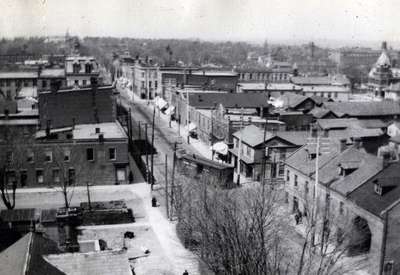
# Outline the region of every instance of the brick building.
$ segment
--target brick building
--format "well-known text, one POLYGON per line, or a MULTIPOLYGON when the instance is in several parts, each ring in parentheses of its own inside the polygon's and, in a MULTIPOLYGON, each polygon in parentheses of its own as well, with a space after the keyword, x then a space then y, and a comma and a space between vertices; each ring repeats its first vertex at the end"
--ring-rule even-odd
MULTIPOLYGON (((337 142, 331 140, 330 145, 321 151, 319 159, 319 178, 316 192, 314 189, 316 153, 315 144, 307 144, 293 154, 286 160, 285 171, 285 186, 288 209, 294 213, 301 213, 306 216, 307 211, 317 205, 317 219, 322 219, 328 210, 332 234, 339 239, 346 231, 350 237, 347 244, 347 251, 351 256, 365 254, 369 256, 368 269, 374 274, 395 274, 399 271, 392 273, 385 273, 381 271, 391 269, 398 270, 399 255, 396 250, 399 245, 397 218, 399 214, 398 204, 400 196, 398 190, 398 175, 394 171, 399 168, 399 163, 390 163, 386 160, 365 152, 361 143, 357 142, 348 146, 345 141, 337 142), (314 194, 318 194, 316 200, 314 204, 314 194)), ((317 230, 322 230, 322 223, 317 230)))
POLYGON ((116 106, 114 96, 114 86, 101 86, 93 85, 92 87, 76 88, 62 88, 58 90, 42 92, 39 95, 40 126, 43 130, 49 122, 51 128, 58 128, 68 126, 75 124, 88 124, 108 122, 114 122, 116 119, 116 106))
POLYGON ((58 186, 66 181, 70 184, 84 185, 88 182, 95 184, 122 184, 127 183, 127 176, 129 164, 128 153, 128 139, 121 125, 117 121, 108 123, 88 124, 79 124, 70 127, 42 130, 36 132, 34 142, 21 144, 17 150, 11 150, 8 144, 0 144, 1 149, 0 158, 8 163, 6 177, 9 184, 16 182, 19 187, 41 187, 58 186))

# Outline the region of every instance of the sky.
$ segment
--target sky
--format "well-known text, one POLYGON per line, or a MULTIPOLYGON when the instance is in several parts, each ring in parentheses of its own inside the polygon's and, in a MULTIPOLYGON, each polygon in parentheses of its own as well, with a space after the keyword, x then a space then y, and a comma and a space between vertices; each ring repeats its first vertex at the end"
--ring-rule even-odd
POLYGON ((400 9, 400 0, 394 0, 244 0, 77 0, 0 0, 0 36, 10 37, 21 36, 47 36, 65 34, 68 29, 71 34, 82 36, 104 36, 150 38, 196 38, 207 40, 290 41, 311 41, 336 40, 353 42, 366 41, 398 41, 400 37, 400 17, 397 13, 400 9))

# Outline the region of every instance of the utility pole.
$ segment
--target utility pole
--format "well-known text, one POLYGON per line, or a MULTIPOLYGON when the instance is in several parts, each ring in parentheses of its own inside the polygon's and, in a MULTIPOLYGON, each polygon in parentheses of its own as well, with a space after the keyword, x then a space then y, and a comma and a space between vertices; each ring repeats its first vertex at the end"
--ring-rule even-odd
POLYGON ((189 93, 187 88, 185 86, 184 90, 185 88, 186 98, 186 122, 188 131, 187 136, 187 143, 190 144, 190 134, 189 129, 190 125, 189 110, 189 93))
POLYGON ((174 204, 174 200, 175 176, 176 157, 177 146, 177 142, 174 143, 173 160, 172 172, 171 187, 171 200, 170 198, 171 204, 171 211, 170 215, 172 219, 173 216, 174 204))
POLYGON ((138 124, 138 130, 139 140, 141 140, 141 121, 139 121, 138 124))
POLYGON ((264 190, 265 181, 266 167, 266 158, 267 152, 266 148, 267 148, 265 141, 266 141, 267 125, 267 119, 264 125, 263 143, 263 151, 262 168, 262 174, 261 172, 262 180, 262 184, 264 190))
POLYGON ((243 118, 243 108, 241 108, 240 124, 239 141, 238 151, 237 166, 237 184, 239 187, 240 183, 240 168, 241 164, 240 161, 241 157, 242 143, 242 136, 243 118))
POLYGON ((89 183, 87 180, 86 184, 87 192, 88 201, 89 211, 93 210, 92 209, 91 205, 90 192, 89 187, 89 183))
POLYGON ((165 158, 165 193, 166 207, 166 211, 167 217, 169 220, 169 208, 168 191, 168 166, 167 162, 168 160, 168 156, 166 153, 165 158))
POLYGON ((152 131, 151 148, 151 190, 153 190, 154 184, 154 140, 155 122, 155 115, 156 109, 155 106, 153 110, 152 131))
POLYGON ((146 182, 149 183, 149 171, 148 167, 149 168, 148 149, 148 125, 149 124, 145 123, 145 145, 146 161, 146 182))

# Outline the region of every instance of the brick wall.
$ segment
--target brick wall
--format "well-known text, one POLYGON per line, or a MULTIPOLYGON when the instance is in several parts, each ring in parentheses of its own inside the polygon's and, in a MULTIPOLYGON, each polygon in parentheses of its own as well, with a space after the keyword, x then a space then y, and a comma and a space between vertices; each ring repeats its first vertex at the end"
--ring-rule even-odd
POLYGON ((39 107, 40 125, 43 130, 46 126, 46 121, 51 119, 51 127, 56 128, 68 126, 71 126, 74 118, 76 124, 85 124, 109 122, 114 122, 116 119, 116 110, 115 101, 112 88, 101 88, 99 87, 94 97, 92 89, 84 89, 43 93, 39 94, 39 107), (98 117, 99 121, 96 121, 94 108, 97 108, 98 117))

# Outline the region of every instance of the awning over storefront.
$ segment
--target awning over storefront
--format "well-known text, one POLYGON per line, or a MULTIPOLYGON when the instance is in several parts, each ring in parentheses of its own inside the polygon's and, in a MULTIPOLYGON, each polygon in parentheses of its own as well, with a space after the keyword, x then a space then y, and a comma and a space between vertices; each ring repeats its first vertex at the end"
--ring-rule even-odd
POLYGON ((227 144, 221 141, 216 143, 211 147, 213 151, 217 152, 218 153, 223 155, 227 155, 228 151, 228 147, 227 144))
POLYGON ((167 115, 171 115, 175 113, 175 107, 173 106, 169 106, 165 111, 164 113, 167 115))
POLYGON ((187 127, 186 125, 186 127, 189 132, 192 132, 196 130, 197 129, 197 125, 192 122, 191 121, 187 127))
POLYGON ((155 105, 160 109, 162 109, 167 108, 168 105, 168 101, 167 103, 163 98, 158 97, 157 96, 154 100, 155 105))

